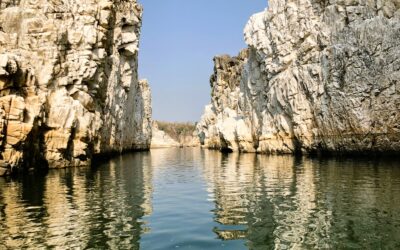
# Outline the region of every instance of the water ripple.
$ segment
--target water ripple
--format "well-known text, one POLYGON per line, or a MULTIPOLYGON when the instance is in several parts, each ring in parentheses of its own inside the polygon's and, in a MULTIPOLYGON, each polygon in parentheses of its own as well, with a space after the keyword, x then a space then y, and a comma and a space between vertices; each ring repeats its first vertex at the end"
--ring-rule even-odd
POLYGON ((150 152, 136 153, 113 159, 92 168, 81 168, 50 171, 46 176, 28 175, 15 179, 0 178, 0 249, 52 248, 61 249, 210 249, 290 249, 333 248, 400 249, 400 161, 324 159, 320 160, 287 156, 266 156, 250 154, 222 154, 218 152, 198 149, 161 149, 150 152))

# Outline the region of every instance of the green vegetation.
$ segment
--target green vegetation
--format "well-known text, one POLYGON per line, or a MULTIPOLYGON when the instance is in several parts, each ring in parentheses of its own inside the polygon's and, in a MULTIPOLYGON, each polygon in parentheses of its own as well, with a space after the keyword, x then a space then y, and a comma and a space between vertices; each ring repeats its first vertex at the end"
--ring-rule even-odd
POLYGON ((187 136, 192 136, 195 129, 196 124, 195 123, 187 122, 182 123, 176 122, 170 122, 156 121, 157 124, 159 129, 163 131, 174 139, 180 142, 180 138, 187 136))

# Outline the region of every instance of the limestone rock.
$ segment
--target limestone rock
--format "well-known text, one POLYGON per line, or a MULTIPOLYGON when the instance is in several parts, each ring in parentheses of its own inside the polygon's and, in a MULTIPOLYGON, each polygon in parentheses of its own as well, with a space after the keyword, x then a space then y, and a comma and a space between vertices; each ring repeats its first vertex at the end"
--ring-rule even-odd
POLYGON ((211 103, 206 110, 197 130, 202 142, 206 147, 244 151, 255 151, 263 153, 328 152, 341 153, 400 152, 400 94, 399 90, 400 70, 400 4, 399 0, 373 1, 328 1, 314 0, 290 1, 270 0, 268 9, 251 17, 245 29, 245 39, 249 47, 249 53, 238 70, 233 63, 230 70, 222 70, 218 59, 216 63, 216 69, 211 80, 213 90, 211 103), (233 77, 241 74, 240 79, 233 77))
POLYGON ((192 131, 194 132, 190 135, 184 135, 180 136, 178 141, 180 145, 180 147, 199 147, 200 145, 200 141, 196 131, 192 131))
POLYGON ((197 128, 201 144, 208 148, 219 149, 228 149, 234 151, 255 152, 253 145, 251 130, 250 131, 244 122, 245 117, 240 114, 239 100, 241 95, 240 90, 240 84, 242 77, 244 64, 247 62, 248 50, 244 50, 236 57, 232 57, 225 55, 217 56, 213 59, 215 64, 214 73, 210 78, 210 82, 212 90, 212 100, 210 105, 206 106, 204 114, 200 122, 198 123, 197 128))
POLYGON ((90 165, 93 155, 136 149, 146 149, 150 148, 151 132, 151 95, 147 80, 139 81, 137 70, 138 62, 137 58, 141 24, 142 8, 136 1, 112 1, 108 0, 90 1, 14 1, 2 0, 0 6, 0 158, 10 169, 1 173, 14 171, 18 169, 43 167, 58 168, 72 166, 90 165))
POLYGON ((163 131, 161 129, 160 131, 156 122, 153 122, 152 129, 152 135, 151 144, 151 148, 163 148, 176 147, 180 147, 180 144, 163 131))

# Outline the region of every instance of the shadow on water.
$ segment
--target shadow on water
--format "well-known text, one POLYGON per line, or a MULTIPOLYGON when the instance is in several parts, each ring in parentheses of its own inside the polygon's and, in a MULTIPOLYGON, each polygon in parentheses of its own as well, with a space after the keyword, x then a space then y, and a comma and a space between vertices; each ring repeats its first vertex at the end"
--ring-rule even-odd
POLYGON ((215 151, 196 149, 162 149, 130 154, 102 162, 90 168, 51 170, 45 175, 28 174, 16 179, 0 178, 0 248, 22 248, 26 247, 45 248, 58 247, 136 249, 213 249, 336 248, 399 249, 400 243, 400 165, 398 160, 329 158, 310 158, 286 156, 267 156, 252 154, 225 154, 215 151))

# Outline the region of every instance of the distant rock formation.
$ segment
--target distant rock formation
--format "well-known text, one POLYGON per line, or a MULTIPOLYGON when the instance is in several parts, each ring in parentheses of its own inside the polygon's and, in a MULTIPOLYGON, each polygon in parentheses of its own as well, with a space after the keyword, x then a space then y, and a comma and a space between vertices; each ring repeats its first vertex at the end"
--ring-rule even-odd
POLYGON ((0 175, 6 174, 18 169, 48 168, 89 165, 94 155, 137 149, 149 149, 151 137, 151 96, 149 86, 146 80, 138 81, 137 62, 139 37, 141 25, 142 7, 134 1, 111 0, 88 1, 71 1, 31 0, 12 1, 2 0, 0 6, 0 175))
POLYGON ((190 135, 186 135, 180 136, 178 141, 180 145, 180 147, 200 147, 200 141, 197 135, 197 132, 193 131, 194 132, 190 135))
POLYGON ((252 134, 244 120, 238 117, 239 105, 239 99, 241 94, 240 89, 244 64, 247 62, 248 50, 244 50, 236 57, 231 57, 227 55, 216 56, 214 59, 214 74, 210 77, 211 93, 212 99, 211 104, 206 106, 205 112, 197 126, 197 129, 201 144, 213 149, 229 149, 233 151, 254 151, 252 134))
POLYGON ((153 122, 152 131, 151 148, 163 148, 176 147, 180 147, 180 143, 179 143, 163 131, 159 129, 157 124, 155 121, 153 122))
POLYGON ((343 153, 398 153, 400 149, 400 0, 374 1, 355 0, 349 1, 332 1, 316 0, 290 1, 270 0, 268 10, 252 16, 245 29, 245 39, 249 47, 248 56, 232 58, 224 56, 215 58, 215 71, 211 79, 212 99, 197 127, 202 143, 205 147, 236 151, 268 153, 313 153, 320 152, 343 153))
POLYGON ((200 142, 196 132, 194 124, 186 123, 181 123, 165 122, 153 121, 152 133, 151 148, 179 147, 196 147, 200 146, 200 142))

